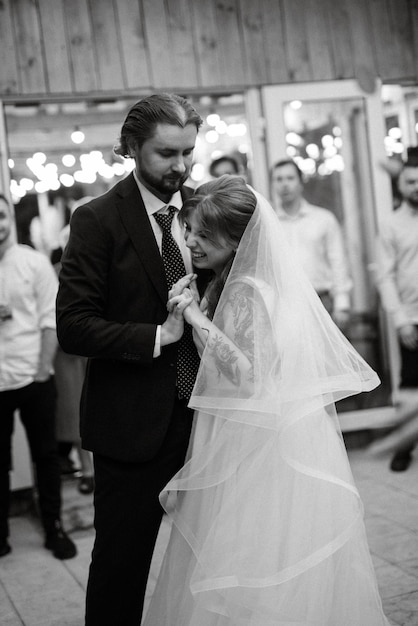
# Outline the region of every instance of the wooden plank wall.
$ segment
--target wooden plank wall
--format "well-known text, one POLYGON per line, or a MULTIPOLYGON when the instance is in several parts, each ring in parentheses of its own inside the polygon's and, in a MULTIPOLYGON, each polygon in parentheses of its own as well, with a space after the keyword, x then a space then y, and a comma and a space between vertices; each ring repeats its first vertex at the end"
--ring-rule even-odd
POLYGON ((0 0, 0 97, 6 100, 112 94, 139 94, 162 89, 185 92, 231 91, 258 85, 348 78, 371 79, 378 75, 383 81, 418 83, 418 0, 0 0))

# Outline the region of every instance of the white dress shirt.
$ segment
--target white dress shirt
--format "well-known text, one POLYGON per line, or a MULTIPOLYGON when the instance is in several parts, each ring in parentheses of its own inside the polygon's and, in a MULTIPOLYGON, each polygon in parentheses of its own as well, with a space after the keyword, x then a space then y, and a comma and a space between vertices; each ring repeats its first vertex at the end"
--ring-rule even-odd
POLYGON ((405 202, 382 223, 378 239, 378 285, 382 300, 383 308, 393 316, 394 323, 397 328, 409 324, 418 324, 418 209, 414 209, 405 202))
POLYGON ((43 254, 25 245, 13 244, 0 260, 0 303, 8 306, 11 311, 11 318, 0 322, 0 391, 22 388, 32 383, 37 372, 39 363, 42 332, 45 328, 55 330, 56 326, 55 315, 55 305, 58 283, 55 272, 48 258, 43 254))
POLYGON ((306 274, 317 292, 330 292, 333 298, 334 310, 348 310, 350 306, 350 291, 352 287, 341 229, 337 220, 331 211, 318 206, 313 205, 302 199, 299 211, 295 214, 289 214, 280 206, 276 211, 290 244, 297 255, 306 274))

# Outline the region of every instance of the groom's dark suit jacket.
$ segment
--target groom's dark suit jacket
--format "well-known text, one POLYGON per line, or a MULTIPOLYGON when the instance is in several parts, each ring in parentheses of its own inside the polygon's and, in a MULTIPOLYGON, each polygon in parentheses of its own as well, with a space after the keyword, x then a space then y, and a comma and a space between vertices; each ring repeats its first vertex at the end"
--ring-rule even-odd
MULTIPOLYGON (((132 173, 105 194, 78 208, 72 216, 70 239, 63 256, 57 305, 57 331, 60 345, 67 352, 90 357, 81 402, 81 432, 83 447, 99 454, 122 461, 145 461, 151 459, 157 452, 167 431, 176 394, 176 373, 177 343, 163 347, 161 356, 153 358, 156 326, 163 323, 167 316, 167 288, 161 256, 137 185, 132 173)), ((182 188, 183 199, 192 193, 192 189, 182 188)))

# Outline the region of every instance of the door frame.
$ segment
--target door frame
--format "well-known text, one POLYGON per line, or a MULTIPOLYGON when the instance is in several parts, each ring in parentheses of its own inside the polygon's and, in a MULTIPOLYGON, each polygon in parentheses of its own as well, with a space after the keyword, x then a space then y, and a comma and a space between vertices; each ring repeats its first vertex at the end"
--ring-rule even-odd
POLYGON ((10 190, 10 177, 8 163, 8 150, 4 105, 2 100, 0 100, 0 192, 11 201, 10 190))
MULTIPOLYGON (((267 167, 269 172, 273 164, 280 159, 288 158, 285 151, 286 145, 286 131, 283 112, 284 105, 294 100, 313 102, 359 98, 363 100, 365 108, 371 178, 370 187, 372 206, 366 217, 371 232, 377 234, 381 221, 392 212, 392 194, 389 177, 379 164, 385 162, 386 156, 384 145, 385 129, 383 103, 381 97, 381 82, 376 80, 374 92, 366 93, 356 80, 339 80, 268 86, 262 87, 260 91, 261 106, 264 117, 264 137, 267 167)), ((351 431, 369 428, 379 428, 396 424, 396 409, 391 405, 364 410, 341 412, 339 415, 342 431, 351 431)), ((392 393, 396 387, 398 364, 399 362, 395 332, 383 312, 382 329, 385 335, 391 387, 392 393)), ((375 241, 370 241, 370 257, 375 259, 375 241)))

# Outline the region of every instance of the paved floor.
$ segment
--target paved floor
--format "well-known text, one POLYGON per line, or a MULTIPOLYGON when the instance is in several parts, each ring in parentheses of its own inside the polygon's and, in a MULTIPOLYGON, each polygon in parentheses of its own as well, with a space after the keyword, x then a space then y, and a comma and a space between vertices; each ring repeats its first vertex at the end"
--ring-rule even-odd
MULTIPOLYGON (((36 519, 28 513, 11 518, 11 533, 12 553, 0 560, 0 626, 83 626, 84 594, 93 539, 92 522, 92 496, 83 496, 78 493, 75 479, 64 482, 64 515, 65 523, 78 547, 77 558, 62 562, 55 559, 42 546, 42 535, 36 519)), ((388 456, 372 457, 363 449, 349 450, 353 472, 365 506, 366 525, 373 559, 385 611, 394 626, 418 626, 418 451, 413 464, 407 472, 398 474, 388 471, 388 456)), ((156 552, 148 594, 152 593, 152 587, 168 535, 168 523, 163 523, 156 552)))

